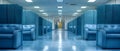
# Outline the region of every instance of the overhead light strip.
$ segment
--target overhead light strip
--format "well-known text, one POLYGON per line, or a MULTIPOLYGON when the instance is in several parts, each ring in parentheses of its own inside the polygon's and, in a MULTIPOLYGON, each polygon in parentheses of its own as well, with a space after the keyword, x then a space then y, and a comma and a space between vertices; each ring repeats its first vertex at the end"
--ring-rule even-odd
POLYGON ((57 2, 63 2, 63 0, 57 0, 57 2))
POLYGON ((77 10, 77 12, 81 12, 83 10, 77 10))
POLYGON ((62 10, 58 10, 58 12, 62 12, 62 10))
POLYGON ((38 6, 34 6, 34 8, 41 8, 38 6))
POLYGON ((31 0, 24 0, 27 2, 34 2, 31 0))
POLYGON ((40 12, 44 12, 44 10, 39 10, 40 12))
POLYGON ((95 2, 97 0, 88 0, 88 2, 95 2))
POLYGON ((63 6, 58 6, 58 8, 63 8, 63 6))
POLYGON ((81 6, 81 8, 87 8, 87 6, 81 6))

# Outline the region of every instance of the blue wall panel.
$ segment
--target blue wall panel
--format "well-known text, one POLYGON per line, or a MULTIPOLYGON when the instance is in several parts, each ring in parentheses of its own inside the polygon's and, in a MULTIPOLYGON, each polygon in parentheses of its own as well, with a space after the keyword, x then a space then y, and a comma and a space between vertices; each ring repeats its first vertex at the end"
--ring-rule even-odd
POLYGON ((36 22, 36 18, 37 18, 36 14, 31 11, 23 11, 23 24, 29 24, 27 25, 31 24, 35 24, 36 22))
POLYGON ((6 11, 7 7, 6 9, 7 6, 3 5, 0 5, 0 20, 1 18, 0 22, 1 24, 5 24, 7 22, 6 18, 7 20, 7 9, 6 11))
POLYGON ((99 6, 97 9, 97 15, 98 13, 97 20, 97 24, 120 24, 120 5, 102 5, 104 6, 99 6))
POLYGON ((105 6, 99 6, 97 9, 97 23, 100 24, 105 24, 105 6))
POLYGON ((23 14, 23 8, 17 5, 13 5, 15 6, 15 11, 14 9, 15 13, 15 21, 17 24, 21 24, 22 22, 22 20, 23 16, 22 18, 23 14), (16 10, 16 8, 17 8, 17 9, 16 10))
POLYGON ((1 21, 0 19, 0 24, 22 24, 22 7, 18 5, 14 4, 1 4, 0 7, 0 15, 1 13, 0 17, 1 21), (16 10, 17 10, 17 11, 16 12, 16 10), (16 17, 16 15, 17 15, 17 16, 16 17), (18 23, 18 21, 19 21, 19 22, 18 23))
POLYGON ((42 28, 44 33, 42 34, 45 34, 51 31, 52 31, 52 23, 50 21, 43 19, 43 28, 42 28))

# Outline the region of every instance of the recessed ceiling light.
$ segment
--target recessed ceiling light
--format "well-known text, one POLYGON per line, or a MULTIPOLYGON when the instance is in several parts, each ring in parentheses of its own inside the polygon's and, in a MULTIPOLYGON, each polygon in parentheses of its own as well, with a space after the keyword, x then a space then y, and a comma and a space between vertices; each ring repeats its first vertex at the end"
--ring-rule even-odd
POLYGON ((34 6, 34 8, 41 8, 38 6, 34 6))
POLYGON ((41 13, 44 14, 48 14, 46 13, 41 13))
POLYGON ((63 6, 58 6, 58 8, 63 8, 63 6))
POLYGON ((63 0, 57 0, 57 2, 63 2, 63 0))
POLYGON ((88 2, 95 2, 97 0, 88 0, 88 2))
POLYGON ((81 8, 87 8, 87 6, 81 6, 81 8))
POLYGON ((24 0, 27 2, 34 2, 31 0, 24 0))
POLYGON ((77 15, 79 13, 74 13, 74 15, 77 15))
POLYGON ((81 12, 83 10, 77 10, 77 12, 81 12))
POLYGON ((44 12, 44 10, 39 10, 40 12, 44 12))
POLYGON ((62 12, 62 10, 58 10, 58 12, 62 12))

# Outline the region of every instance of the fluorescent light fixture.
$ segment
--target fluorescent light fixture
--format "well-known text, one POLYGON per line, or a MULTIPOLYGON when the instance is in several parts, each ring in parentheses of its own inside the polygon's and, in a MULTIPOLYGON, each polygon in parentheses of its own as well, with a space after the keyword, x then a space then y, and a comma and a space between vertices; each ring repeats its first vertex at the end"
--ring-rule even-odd
POLYGON ((27 2, 34 2, 31 0, 24 0, 27 2))
POLYGON ((34 8, 41 8, 38 6, 34 6, 34 8))
POLYGON ((63 2, 63 0, 57 0, 57 2, 63 2))
POLYGON ((48 13, 41 13, 46 15, 48 13))
POLYGON ((87 6, 81 6, 81 8, 87 8, 87 6))
POLYGON ((63 8, 63 6, 58 6, 58 8, 63 8))
POLYGON ((39 10, 40 12, 44 12, 44 10, 39 10))
POLYGON ((88 2, 95 2, 97 0, 88 0, 88 2))
POLYGON ((62 10, 58 10, 58 12, 62 12, 62 10))
POLYGON ((83 10, 77 10, 77 12, 81 12, 83 10))
POLYGON ((77 15, 79 13, 74 13, 74 15, 77 15))
POLYGON ((57 13, 60 15, 62 15, 62 13, 57 13))

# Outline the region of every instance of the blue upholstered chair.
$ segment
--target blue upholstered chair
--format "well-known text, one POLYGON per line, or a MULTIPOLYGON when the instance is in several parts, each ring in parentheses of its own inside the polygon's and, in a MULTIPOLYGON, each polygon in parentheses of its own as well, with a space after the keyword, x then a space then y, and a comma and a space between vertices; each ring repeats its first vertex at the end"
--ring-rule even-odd
POLYGON ((22 34, 21 30, 21 26, 16 24, 3 24, 1 25, 0 26, 0 49, 6 48, 10 48, 8 49, 13 48, 11 49, 17 48, 21 46, 22 46, 22 36, 21 32, 22 34))
POLYGON ((97 34, 96 24, 86 24, 85 27, 83 37, 83 39, 88 40, 96 40, 96 32, 97 34))
POLYGON ((35 25, 23 25, 23 40, 35 40, 36 38, 35 29, 35 25))
POLYGON ((113 24, 115 25, 109 24, 105 24, 101 25, 98 25, 98 29, 97 40, 97 45, 102 48, 120 48, 120 25, 117 25, 113 24))

